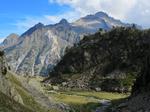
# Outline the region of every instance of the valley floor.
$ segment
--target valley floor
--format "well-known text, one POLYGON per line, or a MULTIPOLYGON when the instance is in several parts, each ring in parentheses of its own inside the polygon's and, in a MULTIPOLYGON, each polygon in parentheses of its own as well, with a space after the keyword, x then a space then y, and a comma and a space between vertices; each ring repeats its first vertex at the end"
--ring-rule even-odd
MULTIPOLYGON (((104 112, 105 108, 110 106, 114 103, 112 102, 120 99, 123 99, 129 96, 129 94, 112 93, 108 92, 104 92, 86 91, 60 91, 57 86, 53 87, 56 89, 53 89, 50 87, 45 86, 45 84, 41 84, 41 81, 44 79, 41 77, 34 77, 30 78, 23 78, 25 79, 29 82, 27 83, 32 86, 47 96, 51 102, 55 102, 55 104, 58 104, 60 110, 64 110, 64 112, 70 112, 71 109, 71 112, 104 112), (54 90, 57 89, 59 90, 54 90)), ((22 77, 21 78, 22 80, 22 77)))
MULTIPOLYGON (((15 83, 16 83, 23 86, 29 93, 31 93, 33 98, 40 104, 49 109, 49 112, 53 112, 53 111, 56 112, 56 110, 52 110, 52 107, 57 108, 58 112, 60 111, 61 112, 106 112, 106 110, 109 106, 110 107, 118 100, 126 98, 130 95, 128 94, 124 94, 114 93, 104 92, 86 91, 61 91, 60 92, 59 87, 55 86, 56 87, 47 87, 47 85, 41 83, 41 81, 44 79, 41 77, 27 77, 19 76, 14 74, 14 75, 18 80, 18 82, 15 78, 15 83), (54 90, 57 89, 59 90, 54 90)), ((11 80, 13 78, 12 76, 11 80)), ((48 86, 50 86, 49 83, 48 86)))
POLYGON ((57 102, 61 102, 67 104, 72 108, 76 111, 74 112, 102 112, 107 109, 103 107, 109 107, 114 102, 112 101, 125 98, 129 95, 125 94, 114 93, 102 92, 92 92, 82 91, 76 92, 78 91, 72 91, 58 92, 50 91, 49 94, 49 96, 53 98, 57 102))

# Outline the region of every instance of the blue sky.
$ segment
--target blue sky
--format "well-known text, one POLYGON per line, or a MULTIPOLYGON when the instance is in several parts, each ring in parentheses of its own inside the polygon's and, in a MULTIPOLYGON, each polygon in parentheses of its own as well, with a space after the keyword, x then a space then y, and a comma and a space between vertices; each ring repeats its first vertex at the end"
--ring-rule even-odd
MULTIPOLYGON (((65 5, 61 6, 58 4, 54 3, 50 4, 48 0, 1 0, 0 7, 0 37, 4 37, 14 32, 15 33, 23 33, 28 27, 27 25, 27 28, 24 26, 18 26, 19 24, 22 25, 21 22, 27 22, 27 19, 30 18, 34 20, 35 17, 35 22, 36 23, 41 16, 42 19, 43 15, 58 15, 67 11, 67 10, 71 10, 69 6, 65 5)), ((31 27, 34 24, 34 21, 33 24, 31 22, 31 27)), ((48 22, 51 23, 51 21, 48 22)), ((28 21, 30 21, 29 19, 28 21)), ((42 21, 44 21, 43 19, 42 21)))
POLYGON ((16 33, 20 34, 22 33, 32 26, 39 22, 41 22, 45 24, 52 24, 57 22, 61 20, 59 19, 66 18, 70 22, 74 21, 82 16, 95 13, 99 11, 103 11, 107 13, 111 16, 118 19, 122 20, 123 22, 136 23, 144 27, 145 28, 149 28, 150 26, 150 21, 149 23, 150 15, 150 7, 149 0, 1 0, 0 7, 0 41, 5 37, 11 33, 16 33))

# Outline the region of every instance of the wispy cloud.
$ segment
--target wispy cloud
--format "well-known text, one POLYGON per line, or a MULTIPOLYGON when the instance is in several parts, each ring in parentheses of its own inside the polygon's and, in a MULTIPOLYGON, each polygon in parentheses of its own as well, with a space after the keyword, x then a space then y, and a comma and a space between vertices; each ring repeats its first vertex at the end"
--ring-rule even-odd
POLYGON ((76 19, 80 16, 78 13, 79 12, 69 11, 67 12, 62 14, 56 15, 45 15, 38 17, 25 17, 24 20, 19 20, 15 23, 12 25, 15 25, 17 29, 17 30, 21 31, 25 31, 26 30, 32 26, 40 22, 46 25, 49 24, 53 24, 58 22, 62 19, 64 18, 68 20, 70 22, 74 21, 76 19))
POLYGON ((24 17, 24 19, 22 20, 15 21, 17 22, 12 25, 15 25, 17 30, 21 31, 25 31, 26 30, 32 26, 40 22, 42 22, 44 24, 48 24, 53 23, 57 21, 56 18, 52 17, 53 18, 48 18, 47 15, 45 15, 41 17, 30 17, 32 16, 28 17, 24 17))

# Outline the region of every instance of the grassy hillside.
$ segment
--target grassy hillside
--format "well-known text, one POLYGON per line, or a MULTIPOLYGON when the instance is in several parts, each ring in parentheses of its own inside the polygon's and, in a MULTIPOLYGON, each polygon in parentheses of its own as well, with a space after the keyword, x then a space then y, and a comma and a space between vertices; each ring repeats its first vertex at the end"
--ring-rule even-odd
POLYGON ((7 96, 1 92, 0 93, 0 112, 33 112, 35 111, 31 110, 28 108, 20 104, 7 96))
POLYGON ((13 85, 21 97, 23 101, 24 106, 28 108, 32 111, 35 112, 35 111, 38 112, 58 112, 58 110, 54 109, 49 109, 42 106, 40 106, 42 105, 38 103, 32 95, 34 95, 30 93, 22 84, 15 75, 14 75, 9 71, 8 70, 7 77, 9 81, 10 79, 10 81, 13 85))

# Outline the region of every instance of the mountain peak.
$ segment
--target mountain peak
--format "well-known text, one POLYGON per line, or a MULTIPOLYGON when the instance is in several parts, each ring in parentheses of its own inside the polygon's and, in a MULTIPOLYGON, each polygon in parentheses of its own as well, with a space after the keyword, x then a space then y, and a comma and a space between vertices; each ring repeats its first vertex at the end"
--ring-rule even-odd
POLYGON ((43 25, 40 21, 39 23, 34 26, 34 27, 39 28, 44 27, 44 23, 43 25))
POLYGON ((62 24, 68 24, 68 21, 65 19, 61 19, 59 23, 62 24))
POLYGON ((95 13, 95 16, 100 17, 108 17, 108 14, 104 12, 100 11, 100 12, 95 13))
POLYGON ((39 23, 35 25, 23 34, 20 36, 22 37, 26 35, 30 35, 31 34, 38 29, 40 29, 44 27, 44 24, 43 24, 39 22, 39 23))

